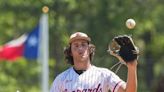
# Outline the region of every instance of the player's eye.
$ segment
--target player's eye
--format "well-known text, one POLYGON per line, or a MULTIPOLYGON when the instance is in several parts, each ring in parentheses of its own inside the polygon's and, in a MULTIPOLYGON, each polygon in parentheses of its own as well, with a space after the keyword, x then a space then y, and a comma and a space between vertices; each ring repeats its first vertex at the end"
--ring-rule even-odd
POLYGON ((73 45, 74 48, 78 48, 80 46, 76 44, 73 45))
POLYGON ((88 44, 86 43, 82 43, 81 46, 83 47, 87 47, 88 44))

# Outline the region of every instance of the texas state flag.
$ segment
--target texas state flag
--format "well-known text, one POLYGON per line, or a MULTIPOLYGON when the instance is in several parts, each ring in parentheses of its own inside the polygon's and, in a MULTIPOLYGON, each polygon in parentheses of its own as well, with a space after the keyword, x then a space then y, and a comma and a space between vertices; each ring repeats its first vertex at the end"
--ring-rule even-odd
POLYGON ((33 31, 27 34, 25 34, 18 38, 11 41, 0 47, 0 60, 3 60, 14 61, 19 58, 22 57, 24 57, 28 59, 36 59, 38 56, 39 39, 40 38, 39 35, 39 24, 37 27, 33 29, 33 31))

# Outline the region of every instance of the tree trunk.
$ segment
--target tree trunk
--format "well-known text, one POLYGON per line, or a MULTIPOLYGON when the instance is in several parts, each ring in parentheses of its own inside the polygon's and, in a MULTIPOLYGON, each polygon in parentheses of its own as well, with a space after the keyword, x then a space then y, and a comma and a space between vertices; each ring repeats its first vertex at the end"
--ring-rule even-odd
POLYGON ((152 38, 152 34, 151 31, 147 31, 149 32, 145 32, 144 36, 144 40, 146 45, 146 49, 145 52, 146 50, 145 54, 146 66, 146 70, 145 68, 146 72, 145 70, 146 74, 146 81, 147 87, 151 87, 152 85, 151 86, 152 82, 152 81, 154 77, 153 66, 154 68, 154 59, 152 53, 153 53, 149 46, 151 42, 152 38))

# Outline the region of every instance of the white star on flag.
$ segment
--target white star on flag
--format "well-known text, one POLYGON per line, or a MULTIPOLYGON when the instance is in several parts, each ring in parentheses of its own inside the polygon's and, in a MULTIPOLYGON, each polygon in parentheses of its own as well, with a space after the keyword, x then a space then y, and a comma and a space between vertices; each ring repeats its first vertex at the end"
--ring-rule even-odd
POLYGON ((33 45, 33 47, 37 45, 38 41, 37 42, 37 37, 33 36, 32 35, 29 39, 28 43, 30 47, 31 46, 32 47, 33 45))

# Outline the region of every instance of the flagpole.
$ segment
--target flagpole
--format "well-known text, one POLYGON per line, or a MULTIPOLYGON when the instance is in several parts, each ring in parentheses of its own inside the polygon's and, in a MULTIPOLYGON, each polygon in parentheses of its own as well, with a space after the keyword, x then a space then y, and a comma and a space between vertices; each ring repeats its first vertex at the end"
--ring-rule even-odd
POLYGON ((49 58, 49 38, 48 29, 49 31, 48 24, 48 14, 47 14, 49 9, 47 8, 49 7, 45 6, 42 8, 43 13, 41 17, 40 24, 40 28, 41 26, 40 30, 41 34, 40 32, 41 36, 41 46, 40 51, 41 49, 40 53, 40 57, 41 56, 39 60, 41 60, 41 67, 42 71, 41 78, 41 89, 42 91, 40 92, 49 92, 49 81, 48 83, 49 79, 49 64, 48 66, 49 58))

